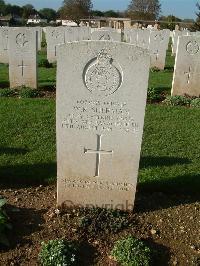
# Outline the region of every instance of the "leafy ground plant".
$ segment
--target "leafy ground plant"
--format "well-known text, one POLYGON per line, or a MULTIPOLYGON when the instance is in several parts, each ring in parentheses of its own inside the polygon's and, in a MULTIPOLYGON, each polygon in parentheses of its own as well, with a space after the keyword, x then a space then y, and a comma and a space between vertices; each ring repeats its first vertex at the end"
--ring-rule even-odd
POLYGON ((6 236, 6 231, 9 229, 11 229, 11 226, 8 221, 8 218, 4 209, 5 203, 6 205, 6 200, 4 199, 0 199, 0 244, 1 244, 5 246, 9 246, 9 242, 6 236))
POLYGON ((19 97, 22 98, 35 98, 39 96, 40 96, 40 94, 38 90, 27 87, 22 86, 24 87, 19 88, 19 97))
POLYGON ((9 88, 4 88, 6 89, 0 89, 0 97, 8 97, 13 96, 14 92, 15 91, 9 88))
POLYGON ((63 239, 59 239, 55 240, 51 240, 46 243, 43 242, 42 245, 41 251, 39 255, 39 260, 42 266, 65 266, 78 265, 78 245, 75 243, 71 241, 61 240, 63 239))
POLYGON ((111 255, 114 259, 115 260, 123 266, 149 266, 151 262, 151 254, 152 252, 149 247, 146 246, 142 241, 135 238, 131 236, 128 236, 128 237, 117 241, 114 246, 113 251, 112 249, 111 255))
POLYGON ((80 214, 79 227, 81 229, 87 233, 93 235, 97 235, 97 234, 114 232, 115 233, 129 226, 130 223, 128 213, 123 212, 118 210, 113 210, 97 208, 93 208, 91 209, 84 209, 80 210, 80 214))
POLYGON ((184 96, 169 96, 162 102, 165 104, 169 106, 190 106, 191 100, 192 99, 184 96))
POLYGON ((148 102, 152 103, 155 102, 159 102, 163 100, 165 98, 163 94, 164 94, 163 92, 163 88, 156 88, 150 87, 149 89, 148 87, 148 92, 147 96, 148 102))
POLYGON ((200 108, 200 98, 197 98, 192 100, 190 105, 191 107, 200 108))

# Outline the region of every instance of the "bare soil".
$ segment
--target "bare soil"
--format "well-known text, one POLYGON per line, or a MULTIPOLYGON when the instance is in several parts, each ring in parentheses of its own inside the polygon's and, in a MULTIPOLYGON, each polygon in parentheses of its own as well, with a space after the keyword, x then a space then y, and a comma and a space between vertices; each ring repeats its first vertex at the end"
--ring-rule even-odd
POLYGON ((55 214, 56 206, 56 184, 49 186, 44 186, 25 188, 21 188, 5 189, 1 190, 1 195, 6 198, 8 203, 7 212, 13 227, 12 231, 8 235, 10 242, 10 247, 0 251, 0 265, 4 266, 17 265, 38 265, 38 254, 40 250, 42 241, 46 241, 57 238, 63 238, 73 240, 78 240, 81 244, 81 265, 116 265, 109 258, 114 241, 122 237, 130 234, 145 241, 156 250, 155 265, 159 266, 170 265, 200 265, 200 203, 198 199, 190 196, 165 194, 161 193, 146 194, 138 192, 136 196, 136 203, 134 212, 129 214, 128 217, 132 222, 130 226, 117 233, 111 233, 101 232, 98 234, 90 234, 78 229, 77 221, 79 214, 76 210, 67 210, 63 213, 55 214))

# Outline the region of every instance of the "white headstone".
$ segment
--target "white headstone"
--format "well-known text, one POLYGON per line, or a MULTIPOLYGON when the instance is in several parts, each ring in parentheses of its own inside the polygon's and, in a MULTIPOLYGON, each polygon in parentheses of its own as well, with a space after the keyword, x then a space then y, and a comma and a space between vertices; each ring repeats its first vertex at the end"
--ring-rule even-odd
POLYGON ((9 63, 8 52, 8 29, 10 28, 6 27, 0 27, 0 63, 9 63))
POLYGON ((175 30, 173 31, 172 44, 172 55, 176 55, 177 48, 178 38, 178 37, 182 35, 181 31, 177 30, 175 30))
POLYGON ((187 94, 187 95, 200 97, 200 37, 184 36, 180 37, 179 36, 178 45, 175 66, 173 81, 172 88, 172 95, 183 95, 187 94))
POLYGON ((64 27, 48 27, 46 28, 46 32, 47 50, 47 58, 50 63, 56 62, 57 58, 57 49, 58 45, 65 43, 65 32, 64 27))
POLYGON ((22 86, 22 85, 33 88, 37 88, 37 32, 30 30, 27 28, 19 28, 15 29, 13 28, 9 30, 9 71, 10 87, 12 88, 22 86))
POLYGON ((166 53, 168 48, 170 34, 170 30, 164 30, 160 31, 156 30, 152 30, 150 34, 150 45, 149 50, 150 48, 151 62, 151 67, 155 67, 159 69, 163 70, 165 66, 166 53))
POLYGON ((38 34, 38 46, 37 44, 38 48, 38 52, 39 51, 41 50, 42 36, 42 28, 40 27, 34 27, 34 29, 38 32, 37 36, 38 34))
POLYGON ((122 37, 121 33, 118 32, 114 30, 96 30, 91 33, 91 40, 103 40, 116 41, 120 42, 122 41, 122 37))
POLYGON ((150 59, 148 51, 130 44, 106 41, 84 41, 64 44, 60 46, 58 51, 57 72, 57 127, 58 205, 72 206, 97 207, 128 210, 133 209, 137 180, 141 147, 146 100, 150 59))
POLYGON ((130 43, 136 45, 138 45, 138 29, 131 29, 130 34, 130 43))
POLYGON ((142 29, 144 30, 138 29, 137 41, 137 45, 140 47, 144 48, 145 49, 149 49, 150 39, 150 29, 142 29))

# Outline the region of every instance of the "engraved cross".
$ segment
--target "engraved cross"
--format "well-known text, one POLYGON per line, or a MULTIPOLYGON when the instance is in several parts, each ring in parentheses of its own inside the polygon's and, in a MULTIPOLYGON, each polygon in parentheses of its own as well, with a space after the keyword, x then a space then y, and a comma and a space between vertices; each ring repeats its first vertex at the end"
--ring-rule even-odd
POLYGON ((96 150, 88 149, 84 148, 84 153, 87 154, 96 154, 96 166, 95 177, 99 177, 100 173, 100 163, 101 155, 112 155, 113 153, 112 149, 111 151, 106 151, 101 149, 102 139, 103 136, 101 135, 97 135, 97 148, 96 150))
POLYGON ((20 66, 22 73, 21 72, 23 78, 24 74, 24 68, 29 66, 25 65, 23 59, 21 65, 18 65, 19 68, 20 66))
POLYGON ((187 84, 190 84, 190 80, 192 76, 196 75, 200 75, 199 72, 192 72, 192 68, 193 67, 189 66, 189 71, 188 72, 184 72, 185 75, 187 75, 187 84))
POLYGON ((157 49, 154 53, 154 54, 156 57, 156 62, 158 60, 159 56, 159 50, 157 49))

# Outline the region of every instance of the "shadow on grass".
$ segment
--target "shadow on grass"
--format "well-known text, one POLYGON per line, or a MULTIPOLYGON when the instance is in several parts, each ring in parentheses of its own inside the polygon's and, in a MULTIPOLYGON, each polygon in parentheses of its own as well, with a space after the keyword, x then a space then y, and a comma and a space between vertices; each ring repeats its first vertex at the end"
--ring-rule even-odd
POLYGON ((28 165, 10 165, 2 167, 0 167, 0 187, 3 188, 21 188, 31 186, 37 186, 42 184, 46 184, 50 182, 52 182, 56 180, 56 164, 57 163, 53 162, 52 163, 48 163, 28 165))
POLYGON ((165 72, 174 72, 174 67, 172 66, 166 66, 164 69, 165 72))
POLYGON ((45 82, 40 82, 40 83, 38 87, 40 89, 47 91, 55 91, 56 89, 56 85, 55 84, 51 84, 54 82, 50 83, 52 82, 47 83, 45 82))
POLYGON ((17 155, 18 154, 23 155, 29 152, 29 150, 27 149, 18 148, 6 147, 0 147, 0 155, 5 154, 13 155, 17 155))
POLYGON ((162 178, 155 180, 146 181, 143 183, 139 183, 137 188, 136 201, 136 208, 137 212, 142 212, 158 210, 176 206, 194 203, 200 201, 200 193, 199 195, 200 187, 200 175, 183 175, 166 179, 162 178))
POLYGON ((0 84, 0 88, 3 88, 1 89, 6 88, 10 88, 10 84, 9 81, 1 81, 0 84))
POLYGON ((145 156, 141 156, 140 165, 140 169, 153 167, 164 166, 182 165, 183 164, 190 164, 191 162, 190 160, 186 158, 170 157, 165 156, 161 157, 145 156))

